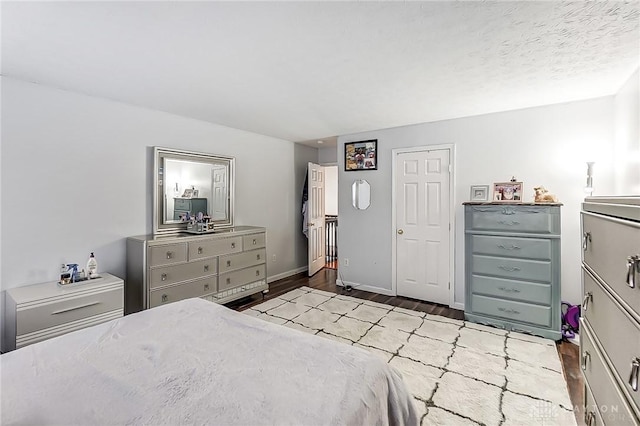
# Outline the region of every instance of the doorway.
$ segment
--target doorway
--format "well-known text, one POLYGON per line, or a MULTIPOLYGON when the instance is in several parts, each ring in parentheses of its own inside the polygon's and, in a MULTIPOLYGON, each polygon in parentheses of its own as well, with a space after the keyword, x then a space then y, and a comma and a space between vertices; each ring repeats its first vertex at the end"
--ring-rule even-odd
POLYGON ((337 165, 328 165, 324 166, 325 174, 325 215, 326 237, 326 258, 325 267, 331 269, 338 269, 338 250, 337 243, 338 221, 338 169, 337 165))
POLYGON ((453 244, 452 167, 453 145, 438 145, 434 146, 393 150, 393 185, 392 189, 393 213, 393 259, 392 263, 393 285, 398 295, 449 306, 453 300, 453 290, 451 284, 453 273, 453 244))

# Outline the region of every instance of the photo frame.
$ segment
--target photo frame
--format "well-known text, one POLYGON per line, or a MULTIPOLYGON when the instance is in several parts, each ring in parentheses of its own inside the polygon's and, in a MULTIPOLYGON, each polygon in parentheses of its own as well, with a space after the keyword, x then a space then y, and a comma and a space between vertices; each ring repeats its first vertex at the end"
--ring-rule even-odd
POLYGON ((184 190, 184 192, 181 197, 184 198, 192 198, 193 196, 193 189, 188 188, 184 190))
POLYGON ((345 143, 344 151, 345 159, 345 171, 372 170, 377 170, 378 157, 377 154, 377 139, 362 141, 345 143))
POLYGON ((523 187, 523 182, 499 182, 493 184, 493 196, 492 201, 496 202, 515 203, 522 203, 523 187))
POLYGON ((470 188, 470 201, 477 202, 485 202, 489 201, 489 191, 490 185, 472 185, 470 188))

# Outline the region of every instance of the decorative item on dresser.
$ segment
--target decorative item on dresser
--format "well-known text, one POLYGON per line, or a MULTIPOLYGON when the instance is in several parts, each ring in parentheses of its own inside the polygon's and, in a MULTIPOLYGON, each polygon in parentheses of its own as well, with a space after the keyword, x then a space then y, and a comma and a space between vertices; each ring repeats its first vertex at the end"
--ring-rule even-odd
POLYGON ((122 279, 106 273, 101 273, 101 277, 89 281, 61 286, 56 282, 51 282, 15 288, 7 290, 5 303, 6 311, 5 340, 3 344, 3 352, 9 351, 67 333, 105 322, 123 316, 124 299, 123 294, 124 283, 122 279))
POLYGON ((465 207, 465 318, 470 321, 492 325, 510 330, 528 333, 556 340, 561 339, 560 308, 560 204, 546 203, 542 205, 534 203, 512 204, 466 202, 465 207))
POLYGON ((149 235, 127 238, 127 281, 125 287, 125 310, 127 314, 183 299, 194 297, 201 297, 214 302, 224 303, 256 293, 268 290, 266 270, 266 232, 264 228, 248 226, 239 226, 204 235, 190 235, 182 234, 157 236, 149 235))
POLYGON ((582 273, 583 299, 581 325, 581 363, 584 379, 584 405, 585 421, 588 426, 604 424, 627 425, 640 425, 640 213, 640 196, 626 197, 598 197, 586 197, 582 206, 581 219, 583 240, 582 273))

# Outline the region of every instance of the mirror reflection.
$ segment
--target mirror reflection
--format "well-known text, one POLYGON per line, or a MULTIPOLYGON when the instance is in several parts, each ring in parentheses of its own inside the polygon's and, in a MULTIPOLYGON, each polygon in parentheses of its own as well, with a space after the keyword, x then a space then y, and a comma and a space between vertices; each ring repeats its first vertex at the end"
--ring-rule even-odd
POLYGON ((209 217, 216 227, 233 226, 233 158, 193 152, 173 150, 155 147, 155 153, 156 187, 154 205, 154 233, 174 232, 186 229, 185 222, 192 217, 209 217))
POLYGON ((369 183, 365 180, 355 180, 352 186, 352 204, 354 208, 361 210, 367 209, 370 205, 370 187, 369 183))

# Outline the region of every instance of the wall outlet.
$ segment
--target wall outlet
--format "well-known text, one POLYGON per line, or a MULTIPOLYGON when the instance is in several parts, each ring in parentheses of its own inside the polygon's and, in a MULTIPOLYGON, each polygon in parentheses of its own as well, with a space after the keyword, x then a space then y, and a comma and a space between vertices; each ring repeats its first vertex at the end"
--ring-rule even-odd
POLYGON ((343 265, 345 266, 349 266, 349 260, 348 258, 344 258, 343 261, 343 265))
POLYGON ((276 258, 277 260, 276 255, 277 254, 273 254, 272 257, 272 262, 276 262, 276 258))

